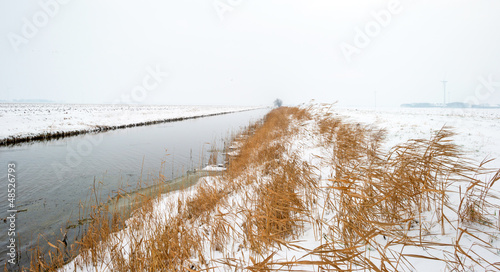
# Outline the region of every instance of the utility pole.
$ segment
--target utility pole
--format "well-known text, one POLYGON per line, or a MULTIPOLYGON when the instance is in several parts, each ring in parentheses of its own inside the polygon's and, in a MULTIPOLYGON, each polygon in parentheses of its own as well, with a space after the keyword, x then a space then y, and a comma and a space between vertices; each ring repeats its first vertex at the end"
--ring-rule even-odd
POLYGON ((444 90, 443 91, 443 104, 445 107, 446 103, 446 83, 449 81, 444 80, 442 81, 444 90))

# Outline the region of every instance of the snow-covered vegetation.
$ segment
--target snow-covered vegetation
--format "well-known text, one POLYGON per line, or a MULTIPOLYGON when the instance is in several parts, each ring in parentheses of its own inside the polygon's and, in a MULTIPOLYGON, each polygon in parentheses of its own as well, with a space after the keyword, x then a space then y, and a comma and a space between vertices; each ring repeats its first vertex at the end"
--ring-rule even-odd
MULTIPOLYGON (((205 178, 192 188, 163 195, 144 204, 119 232, 106 220, 95 220, 90 226, 86 236, 79 242, 81 254, 59 271, 377 271, 498 271, 500 267, 500 215, 499 186, 500 172, 488 161, 477 161, 472 153, 478 140, 485 137, 494 142, 498 138, 472 126, 465 138, 454 133, 455 129, 431 120, 438 117, 423 114, 421 119, 400 113, 375 112, 340 109, 326 105, 312 105, 299 108, 278 108, 269 113, 263 121, 250 127, 234 140, 231 160, 222 176, 205 178), (363 122, 373 117, 375 122, 363 122)), ((53 257, 53 266, 62 265, 64 258, 53 257)), ((450 115, 447 120, 464 116, 450 115)), ((95 211, 97 219, 103 211, 95 211)), ((474 124, 464 121, 463 126, 474 124)))

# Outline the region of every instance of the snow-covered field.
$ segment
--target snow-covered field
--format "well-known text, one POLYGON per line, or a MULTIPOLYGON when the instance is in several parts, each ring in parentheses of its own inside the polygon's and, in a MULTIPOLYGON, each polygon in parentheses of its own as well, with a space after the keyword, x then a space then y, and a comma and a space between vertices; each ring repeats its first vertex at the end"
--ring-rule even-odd
MULTIPOLYGON (((302 161, 314 166, 313 177, 320 182, 318 197, 314 202, 313 208, 297 238, 290 247, 284 246, 272 248, 264 255, 255 254, 244 242, 245 231, 240 226, 245 225, 245 209, 253 208, 252 195, 267 182, 265 177, 228 195, 210 215, 213 221, 221 220, 231 226, 226 230, 231 238, 218 248, 213 248, 213 241, 209 241, 216 230, 198 221, 192 223, 193 233, 198 231, 206 238, 201 252, 197 252, 191 261, 193 270, 206 269, 213 271, 242 271, 252 266, 256 269, 267 262, 281 265, 261 266, 267 269, 302 271, 323 271, 318 268, 317 263, 322 261, 320 248, 326 244, 336 244, 333 237, 337 235, 328 226, 329 222, 335 222, 337 214, 326 209, 328 203, 336 203, 330 194, 334 172, 331 161, 324 160, 332 150, 324 148, 322 136, 318 135, 318 124, 315 119, 304 122, 294 122, 293 127, 298 132, 282 142, 286 151, 285 157, 298 157, 302 161), (199 255, 204 256, 201 264, 199 255)), ((470 223, 459 222, 457 214, 452 211, 458 207, 461 195, 456 191, 449 192, 450 201, 446 211, 447 223, 442 225, 435 222, 438 211, 428 211, 421 214, 420 221, 413 221, 404 234, 408 241, 394 242, 400 238, 381 235, 371 238, 371 243, 362 245, 364 257, 380 267, 382 252, 391 258, 399 258, 397 271, 453 271, 454 267, 467 267, 468 271, 497 271, 500 266, 500 222, 493 222, 493 227, 487 227, 470 223), (424 226, 426 233, 419 244, 412 243, 411 237, 421 236, 422 228, 419 235, 419 225, 424 226), (485 260, 490 263, 497 263, 497 267, 486 264, 485 260), (465 258, 468 253, 473 258, 465 258), (457 260, 464 261, 460 265, 457 260), (450 262, 443 262, 444 258, 450 262)), ((316 105, 312 107, 307 106, 311 112, 318 114, 326 112, 352 122, 387 129, 387 136, 382 148, 387 150, 410 139, 422 138, 428 139, 445 125, 452 126, 458 134, 453 139, 466 152, 466 156, 479 162, 486 157, 500 158, 500 110, 471 109, 463 110, 436 109, 350 109, 316 105)), ((223 188, 223 180, 208 177, 201 180, 197 186, 186 190, 165 195, 156 202, 153 213, 148 216, 157 220, 155 224, 144 222, 144 229, 139 231, 146 237, 158 227, 158 222, 165 222, 177 216, 183 201, 196 194, 201 186, 206 187, 223 188)), ((127 257, 132 243, 128 230, 122 230, 112 238, 120 245, 112 247, 121 249, 127 257)), ((110 265, 110 255, 106 255, 99 266, 85 264, 76 271, 114 271, 110 265)), ((60 271, 73 271, 75 264, 74 260, 60 271)), ((252 168, 260 176, 265 176, 262 168, 252 168)), ((490 167, 500 168, 498 160, 489 164, 490 167)), ((500 184, 496 184, 491 193, 497 194, 500 184)), ((394 271, 392 266, 386 266, 384 271, 394 271)), ((342 244, 337 241, 338 249, 342 248, 342 244)), ((82 262, 78 257, 76 262, 82 262)), ((492 202, 499 202, 493 198, 492 202)))
POLYGON ((467 108, 463 109, 441 108, 391 108, 367 109, 339 108, 332 106, 331 112, 340 116, 344 117, 348 120, 365 124, 371 124, 379 128, 383 128, 387 130, 387 138, 385 143, 385 147, 390 148, 398 144, 403 143, 409 139, 413 139, 420 138, 427 139, 432 136, 432 132, 440 129, 444 126, 452 127, 457 134, 453 139, 463 150, 471 158, 480 161, 487 157, 494 158, 498 158, 490 164, 496 168, 500 168, 500 109, 479 109, 467 108))
POLYGON ((71 104, 24 104, 0 103, 0 142, 5 139, 14 137, 15 138, 31 137, 42 134, 46 134, 77 131, 90 131, 95 130, 101 127, 117 127, 171 119, 195 117, 223 113, 241 111, 251 109, 253 107, 209 106, 173 106, 151 105, 93 105, 71 104))

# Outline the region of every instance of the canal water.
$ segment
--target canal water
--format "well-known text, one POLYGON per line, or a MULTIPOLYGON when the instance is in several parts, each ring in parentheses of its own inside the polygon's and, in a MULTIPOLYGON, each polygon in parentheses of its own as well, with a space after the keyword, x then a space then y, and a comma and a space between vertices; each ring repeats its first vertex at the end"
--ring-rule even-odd
POLYGON ((255 110, 161 124, 123 129, 94 134, 83 135, 44 142, 33 142, 11 147, 0 147, 0 175, 2 181, 0 191, 0 210, 0 262, 3 266, 8 258, 8 240, 9 220, 2 220, 8 217, 7 184, 7 174, 8 164, 15 164, 16 174, 16 216, 15 227, 16 237, 21 254, 20 264, 29 265, 29 259, 25 253, 36 244, 37 239, 52 241, 63 238, 63 232, 67 231, 68 237, 76 237, 80 229, 66 227, 77 224, 79 217, 79 205, 87 200, 94 185, 97 184, 103 197, 115 195, 118 188, 130 191, 136 190, 138 182, 142 179, 142 187, 148 186, 160 174, 169 179, 179 178, 188 172, 206 165, 212 152, 219 150, 219 163, 222 163, 220 154, 225 140, 249 124, 262 118, 269 109, 255 110))

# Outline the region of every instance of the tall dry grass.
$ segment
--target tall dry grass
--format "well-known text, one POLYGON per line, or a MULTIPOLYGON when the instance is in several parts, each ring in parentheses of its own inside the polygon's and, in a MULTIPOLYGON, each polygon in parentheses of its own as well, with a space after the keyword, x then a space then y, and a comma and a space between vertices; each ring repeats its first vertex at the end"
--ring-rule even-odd
POLYGON ((380 143, 384 137, 384 132, 357 124, 346 123, 328 116, 320 116, 319 133, 323 135, 323 145, 326 150, 332 150, 329 157, 334 168, 334 175, 327 190, 330 195, 324 209, 335 214, 333 222, 325 223, 329 230, 330 240, 310 253, 320 256, 322 269, 343 270, 355 270, 362 269, 378 271, 412 270, 411 258, 420 258, 443 262, 453 269, 466 270, 465 263, 475 263, 484 268, 493 267, 500 268, 499 263, 483 259, 480 263, 475 261, 479 254, 472 254, 472 247, 467 254, 460 246, 460 236, 454 244, 442 244, 429 242, 430 226, 440 224, 442 236, 449 227, 460 229, 446 214, 450 210, 458 215, 459 221, 473 223, 477 229, 481 229, 481 225, 489 225, 485 211, 499 208, 484 200, 492 198, 488 191, 499 177, 498 171, 487 184, 482 184, 478 177, 493 173, 482 166, 477 167, 463 157, 459 149, 451 140, 453 133, 450 128, 445 127, 435 133, 430 140, 418 139, 396 146, 388 152, 380 151, 380 143), (391 250, 392 245, 416 246, 428 249, 435 248, 452 248, 446 257, 432 257, 421 255, 407 255, 391 250), (462 196, 458 211, 449 201, 450 188, 456 184, 467 184, 467 192, 462 196), (375 250, 380 257, 375 258, 367 256, 367 248, 375 250), (378 240, 381 236, 388 241, 382 246, 378 240), (428 219, 430 212, 434 221, 428 219))
MULTIPOLYGON (((477 231, 487 234, 495 227, 494 211, 500 208, 493 203, 492 187, 500 177, 500 173, 486 168, 486 162, 477 166, 465 158, 453 141, 452 129, 444 127, 429 139, 410 140, 385 152, 382 147, 386 132, 369 126, 347 122, 330 114, 314 113, 314 108, 297 108, 281 107, 270 112, 262 121, 251 125, 234 139, 238 146, 237 155, 228 156, 229 165, 222 177, 203 180, 192 189, 169 199, 160 214, 156 208, 158 199, 148 196, 137 201, 141 206, 122 232, 116 232, 121 223, 119 218, 109 221, 110 213, 95 205, 92 224, 79 244, 80 257, 73 263, 75 267, 93 267, 99 270, 120 271, 296 271, 307 267, 309 271, 414 271, 413 260, 423 259, 446 264, 449 270, 460 271, 468 270, 471 263, 486 269, 500 269, 498 262, 481 258, 478 249, 495 250, 477 231), (324 153, 321 162, 331 167, 331 177, 318 177, 318 169, 323 166, 307 163, 296 150, 294 136, 306 133, 314 138, 324 153), (314 248, 303 248, 297 241, 308 228, 312 228, 321 245, 314 248), (442 255, 434 256, 405 253, 404 247, 413 247, 442 251, 442 255), (284 259, 277 253, 284 248, 301 251, 303 258, 284 259), (453 242, 434 242, 429 237, 436 234, 436 229, 443 235, 455 235, 453 242), (464 237, 474 240, 474 248, 464 248, 464 237), (454 194, 459 196, 460 203, 451 203, 449 197, 454 194), (492 176, 486 183, 483 178, 488 175, 492 176)), ((57 259, 51 264, 33 260, 32 271, 51 271, 64 262, 57 259)))

